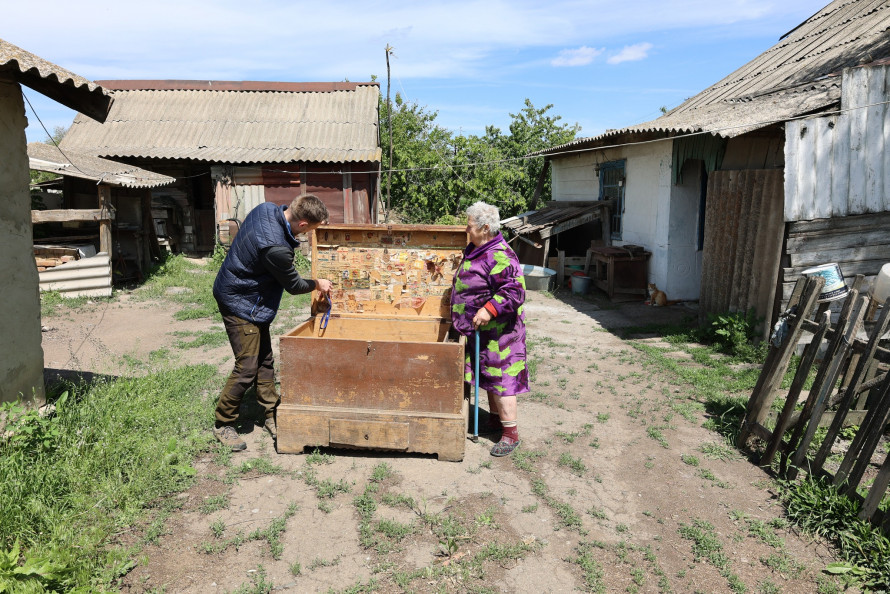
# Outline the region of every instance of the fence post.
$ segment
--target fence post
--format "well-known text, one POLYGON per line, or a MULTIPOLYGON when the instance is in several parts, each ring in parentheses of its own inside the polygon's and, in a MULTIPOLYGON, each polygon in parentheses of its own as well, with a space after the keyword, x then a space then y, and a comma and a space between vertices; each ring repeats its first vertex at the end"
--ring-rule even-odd
POLYGON ((835 477, 834 485, 841 486, 846 480, 847 484, 846 493, 850 494, 855 492, 886 425, 888 413, 890 409, 890 374, 881 387, 881 397, 876 406, 869 410, 863 423, 853 441, 835 477), (847 474, 847 470, 852 465, 853 469, 847 474))
MULTIPOLYGON (((870 367, 881 338, 890 322, 890 307, 885 304, 878 321, 874 328, 864 351, 860 355, 858 363, 839 403, 835 416, 817 455, 814 460, 813 468, 816 473, 822 468, 830 452, 834 441, 842 428, 852 403, 857 396, 866 374, 870 367)), ((872 309, 870 302, 867 311, 872 309)))
MULTIPOLYGON (((826 361, 820 369, 821 381, 817 390, 814 382, 814 391, 816 395, 811 415, 806 425, 806 431, 791 460, 791 466, 787 471, 787 478, 793 480, 797 474, 797 470, 805 459, 808 447, 817 429, 822 415, 826 408, 828 397, 833 390, 841 367, 849 352, 852 344, 851 340, 855 335, 863 318, 868 300, 867 296, 859 297, 855 290, 850 296, 850 300, 856 299, 856 308, 851 320, 847 325, 847 320, 839 321, 834 339, 826 355, 826 361)), ((797 428, 803 427, 805 416, 802 412, 797 428)), ((790 444, 794 447, 794 441, 790 444)))
MULTIPOLYGON (((859 513, 859 519, 870 520, 877 509, 890 482, 890 453, 888 453, 874 481, 859 513)), ((890 518, 890 513, 887 517, 890 518)))
POLYGON ((822 319, 819 323, 819 328, 813 336, 811 342, 806 346, 800 363, 788 394, 782 411, 777 419, 775 428, 771 439, 759 462, 760 467, 770 467, 773 459, 780 446, 784 434, 788 427, 802 388, 807 379, 815 358, 825 334, 830 326, 830 312, 822 310, 820 305, 822 319))
POLYGON ((742 423, 736 444, 740 448, 745 447, 754 425, 762 424, 772 403, 774 390, 781 381, 803 329, 803 323, 809 314, 824 284, 824 277, 802 278, 797 281, 789 305, 789 310, 796 307, 784 341, 779 347, 771 346, 757 382, 748 403, 745 418, 742 423))

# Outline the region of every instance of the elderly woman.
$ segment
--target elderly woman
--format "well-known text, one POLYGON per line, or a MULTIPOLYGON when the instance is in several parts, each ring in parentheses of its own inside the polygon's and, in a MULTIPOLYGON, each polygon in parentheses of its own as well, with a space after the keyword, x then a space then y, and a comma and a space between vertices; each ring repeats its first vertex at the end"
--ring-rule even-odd
MULTIPOLYGON (((451 297, 453 325, 458 332, 472 338, 475 329, 480 332, 480 387, 487 391, 492 418, 489 425, 490 433, 501 431, 500 440, 492 447, 491 454, 495 456, 507 456, 520 444, 517 425, 517 395, 529 392, 523 307, 525 296, 525 284, 521 266, 516 256, 499 231, 500 219, 497 207, 479 201, 467 209, 469 245, 465 248, 463 261, 455 275, 451 297)), ((471 347, 466 358, 465 379, 468 383, 473 381, 474 357, 475 349, 471 347)))

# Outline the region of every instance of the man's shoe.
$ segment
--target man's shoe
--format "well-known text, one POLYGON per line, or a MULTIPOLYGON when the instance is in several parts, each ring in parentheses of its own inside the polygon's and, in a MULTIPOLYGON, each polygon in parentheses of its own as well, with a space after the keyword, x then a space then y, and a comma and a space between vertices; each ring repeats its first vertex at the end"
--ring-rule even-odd
POLYGON ((276 421, 274 417, 267 417, 264 423, 264 429, 270 434, 273 439, 277 439, 277 425, 276 421))
POLYGON ((213 434, 219 442, 225 446, 230 448, 233 452, 246 450, 247 446, 246 442, 242 440, 233 426, 229 425, 225 425, 213 428, 213 434))

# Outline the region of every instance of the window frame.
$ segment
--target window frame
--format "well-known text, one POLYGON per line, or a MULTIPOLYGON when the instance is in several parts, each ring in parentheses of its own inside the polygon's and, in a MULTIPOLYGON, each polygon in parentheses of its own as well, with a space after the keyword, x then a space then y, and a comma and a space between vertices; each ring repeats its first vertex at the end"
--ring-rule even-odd
POLYGON ((610 214, 610 224, 611 240, 621 240, 623 235, 623 215, 625 211, 626 173, 626 159, 621 159, 601 163, 597 165, 599 185, 599 195, 598 200, 616 199, 616 205, 610 214))

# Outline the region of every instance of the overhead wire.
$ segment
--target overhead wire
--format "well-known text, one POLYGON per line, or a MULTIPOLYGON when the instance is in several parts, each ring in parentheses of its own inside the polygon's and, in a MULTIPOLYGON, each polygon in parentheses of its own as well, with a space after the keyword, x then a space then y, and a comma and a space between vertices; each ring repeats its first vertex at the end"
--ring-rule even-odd
MULTIPOLYGON (((858 106, 796 116, 770 119, 747 123, 706 129, 646 140, 622 142, 592 147, 568 148, 573 144, 579 143, 596 137, 581 138, 565 144, 563 150, 512 157, 463 163, 448 163, 438 151, 434 150, 444 165, 366 170, 349 170, 353 174, 375 174, 426 171, 449 170, 455 172, 464 184, 468 184, 455 170, 480 166, 575 154, 583 152, 600 151, 650 144, 708 134, 716 134, 742 128, 761 128, 766 126, 785 122, 819 118, 847 113, 858 110, 890 104, 890 99, 858 106)), ((89 175, 78 168, 57 144, 48 131, 23 91, 23 96, 43 129, 56 147, 74 168, 83 173, 89 175)), ((299 170, 281 169, 246 165, 238 168, 249 171, 269 171, 279 173, 299 173, 299 170)), ((347 172, 341 168, 315 173, 322 174, 341 175, 347 172)), ((194 178, 209 175, 209 170, 190 176, 176 176, 177 180, 194 178)))
POLYGON ((59 151, 65 158, 76 170, 85 175, 89 175, 78 167, 65 153, 59 146, 54 137, 49 132, 34 108, 23 89, 22 90, 22 95, 31 110, 31 111, 40 124, 47 136, 59 151))

